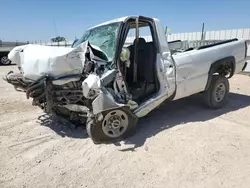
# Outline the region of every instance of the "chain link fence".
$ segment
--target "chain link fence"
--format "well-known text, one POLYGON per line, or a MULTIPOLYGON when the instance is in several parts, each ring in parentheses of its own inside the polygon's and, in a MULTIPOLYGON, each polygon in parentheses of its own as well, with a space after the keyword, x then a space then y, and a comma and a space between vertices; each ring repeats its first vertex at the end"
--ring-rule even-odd
MULTIPOLYGON (((204 45, 211 44, 225 40, 236 38, 250 40, 250 29, 247 28, 245 29, 221 30, 215 31, 205 31, 203 34, 204 40, 201 40, 202 34, 202 32, 196 32, 176 33, 172 33, 174 34, 169 33, 165 36, 167 36, 167 40, 170 41, 180 40, 182 41, 182 45, 184 49, 192 47, 198 47, 204 45)), ((0 47, 17 46, 27 44, 34 44, 50 46, 56 46, 69 47, 73 44, 73 40, 64 41, 60 42, 54 42, 38 40, 34 41, 21 42, 17 41, 11 42, 4 42, 0 40, 0 47)), ((128 45, 132 43, 134 39, 133 37, 127 37, 126 44, 127 45, 128 45)), ((151 36, 141 36, 147 40, 148 41, 152 40, 151 36)))

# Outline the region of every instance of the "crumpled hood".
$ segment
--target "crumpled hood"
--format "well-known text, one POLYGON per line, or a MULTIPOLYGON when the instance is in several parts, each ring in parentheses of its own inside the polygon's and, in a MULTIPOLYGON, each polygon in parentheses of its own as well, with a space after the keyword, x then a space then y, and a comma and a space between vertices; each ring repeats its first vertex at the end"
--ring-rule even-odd
POLYGON ((32 44, 18 46, 11 50, 9 54, 8 53, 8 58, 14 63, 21 67, 22 72, 24 77, 33 80, 35 80, 45 75, 58 76, 70 74, 78 74, 82 73, 85 61, 85 55, 89 45, 90 49, 91 58, 96 59, 96 54, 99 60, 107 61, 106 54, 99 49, 92 45, 90 45, 88 41, 86 41, 74 48, 64 47, 58 47, 44 46, 32 44))

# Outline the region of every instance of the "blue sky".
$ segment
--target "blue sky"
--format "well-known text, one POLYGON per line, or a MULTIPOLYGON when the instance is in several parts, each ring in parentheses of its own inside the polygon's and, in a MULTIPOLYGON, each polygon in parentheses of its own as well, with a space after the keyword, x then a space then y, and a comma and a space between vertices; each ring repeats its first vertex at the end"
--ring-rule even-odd
POLYGON ((0 40, 11 40, 28 41, 37 40, 48 41, 56 35, 65 36, 67 40, 74 39, 75 36, 79 38, 87 28, 111 19, 128 15, 141 15, 159 18, 164 26, 168 26, 172 33, 181 32, 185 32, 200 31, 204 21, 206 30, 215 30, 241 28, 250 28, 250 0, 136 0, 64 0, 1 0, 0 4, 1 10, 0 35, 0 40))

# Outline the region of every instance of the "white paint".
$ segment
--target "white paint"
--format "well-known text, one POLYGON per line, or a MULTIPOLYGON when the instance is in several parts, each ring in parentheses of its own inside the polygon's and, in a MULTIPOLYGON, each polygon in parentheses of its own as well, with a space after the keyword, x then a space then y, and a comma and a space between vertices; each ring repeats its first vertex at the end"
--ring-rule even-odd
POLYGON ((225 58, 225 57, 234 56, 236 61, 236 68, 235 73, 239 73, 242 69, 246 60, 245 55, 245 40, 236 41, 215 46, 199 50, 195 50, 179 53, 172 55, 172 61, 171 60, 171 56, 170 52, 168 60, 164 59, 162 55, 169 52, 167 37, 165 36, 163 28, 158 20, 154 18, 159 44, 160 54, 157 54, 157 60, 156 64, 157 74, 160 85, 160 89, 157 94, 142 104, 135 110, 135 114, 139 117, 143 117, 158 106, 164 101, 171 96, 176 89, 176 94, 174 100, 180 99, 205 90, 208 78, 208 75, 211 64, 218 60, 225 58), (170 67, 171 63, 176 68, 172 71, 170 67), (172 76, 176 71, 176 78, 172 76))
POLYGON ((12 62, 17 64, 17 65, 22 67, 24 77, 33 80, 37 79, 44 75, 59 76, 71 74, 80 74, 83 70, 85 59, 85 55, 87 48, 87 43, 83 43, 76 48, 54 47, 35 45, 30 44, 16 47, 9 53, 8 57, 12 62))

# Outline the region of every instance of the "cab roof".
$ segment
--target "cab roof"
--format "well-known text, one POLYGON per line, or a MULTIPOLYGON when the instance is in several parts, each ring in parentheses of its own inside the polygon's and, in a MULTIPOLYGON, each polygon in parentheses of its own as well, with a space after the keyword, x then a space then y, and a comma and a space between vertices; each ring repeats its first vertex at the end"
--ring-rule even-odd
MULTIPOLYGON (((89 30, 100 26, 107 25, 113 23, 120 22, 124 22, 128 19, 131 18, 135 18, 139 16, 134 16, 130 15, 132 16, 126 16, 110 20, 94 26, 88 29, 89 30)), ((154 18, 152 19, 156 20, 158 19, 154 18)))

